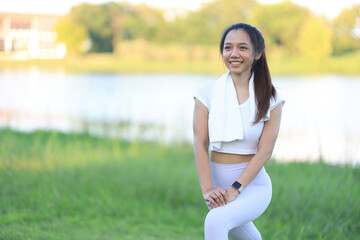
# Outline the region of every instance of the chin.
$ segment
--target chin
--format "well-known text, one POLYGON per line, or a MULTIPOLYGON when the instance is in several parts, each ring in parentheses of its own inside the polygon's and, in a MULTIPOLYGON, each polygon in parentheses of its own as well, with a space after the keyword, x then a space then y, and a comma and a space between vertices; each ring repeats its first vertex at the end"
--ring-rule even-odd
POLYGON ((247 71, 244 70, 242 68, 241 70, 239 69, 230 69, 232 68, 229 69, 231 73, 236 74, 241 74, 247 71))
POLYGON ((251 68, 245 68, 247 69, 241 68, 242 69, 236 68, 227 68, 229 69, 231 73, 236 74, 241 74, 249 72, 251 72, 251 68))

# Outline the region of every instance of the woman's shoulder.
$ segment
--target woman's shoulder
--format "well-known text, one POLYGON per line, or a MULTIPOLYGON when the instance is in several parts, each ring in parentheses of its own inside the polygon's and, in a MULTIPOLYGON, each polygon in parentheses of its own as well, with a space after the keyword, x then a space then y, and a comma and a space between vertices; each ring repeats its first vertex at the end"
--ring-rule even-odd
POLYGON ((209 80, 205 82, 200 85, 199 89, 202 89, 210 91, 212 90, 217 80, 209 80))
POLYGON ((211 80, 207 81, 201 84, 197 91, 197 93, 201 93, 202 95, 206 95, 207 97, 211 97, 216 81, 217 80, 211 80))
POLYGON ((199 100, 209 109, 210 109, 212 95, 213 93, 214 86, 216 82, 216 80, 210 80, 201 84, 199 88, 197 90, 194 96, 194 98, 198 99, 199 100))
POLYGON ((276 88, 276 92, 275 96, 271 98, 270 103, 270 110, 271 110, 277 106, 281 103, 285 103, 285 101, 282 91, 278 88, 276 88))

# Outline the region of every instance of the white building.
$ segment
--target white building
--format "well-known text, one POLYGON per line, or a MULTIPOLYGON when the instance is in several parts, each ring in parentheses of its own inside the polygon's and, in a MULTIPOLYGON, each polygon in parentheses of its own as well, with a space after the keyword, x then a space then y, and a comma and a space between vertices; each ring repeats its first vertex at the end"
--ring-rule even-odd
POLYGON ((54 15, 32 14, 2 13, 0 11, 0 54, 7 58, 20 59, 54 59, 63 58, 66 54, 66 45, 57 43, 56 40, 57 35, 53 28, 60 16, 54 15))

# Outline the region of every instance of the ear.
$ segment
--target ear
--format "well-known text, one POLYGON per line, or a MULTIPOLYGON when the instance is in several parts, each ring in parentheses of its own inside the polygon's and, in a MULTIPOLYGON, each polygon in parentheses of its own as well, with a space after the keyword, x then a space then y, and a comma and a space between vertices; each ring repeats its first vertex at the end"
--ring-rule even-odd
POLYGON ((256 53, 255 60, 260 60, 258 59, 262 56, 263 52, 262 50, 261 53, 260 51, 257 55, 256 53))

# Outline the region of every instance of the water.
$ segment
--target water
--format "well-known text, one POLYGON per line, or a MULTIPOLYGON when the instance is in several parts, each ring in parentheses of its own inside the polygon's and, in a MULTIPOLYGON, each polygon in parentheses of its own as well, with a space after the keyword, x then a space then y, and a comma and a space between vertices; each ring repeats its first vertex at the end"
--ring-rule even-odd
MULTIPOLYGON (((28 72, 0 72, 0 125, 26 131, 37 129, 54 129, 62 131, 89 131, 95 134, 101 134, 130 139, 155 139, 164 143, 184 141, 192 142, 193 92, 206 81, 217 79, 217 76, 198 75, 137 75, 91 74, 68 75, 54 72, 40 72, 35 69, 28 72)), ((327 163, 360 163, 360 126, 357 122, 360 118, 360 108, 356 105, 360 104, 360 77, 332 76, 315 77, 273 77, 274 85, 280 88, 286 100, 283 110, 282 125, 273 156, 280 161, 317 161, 321 158, 327 163)))

